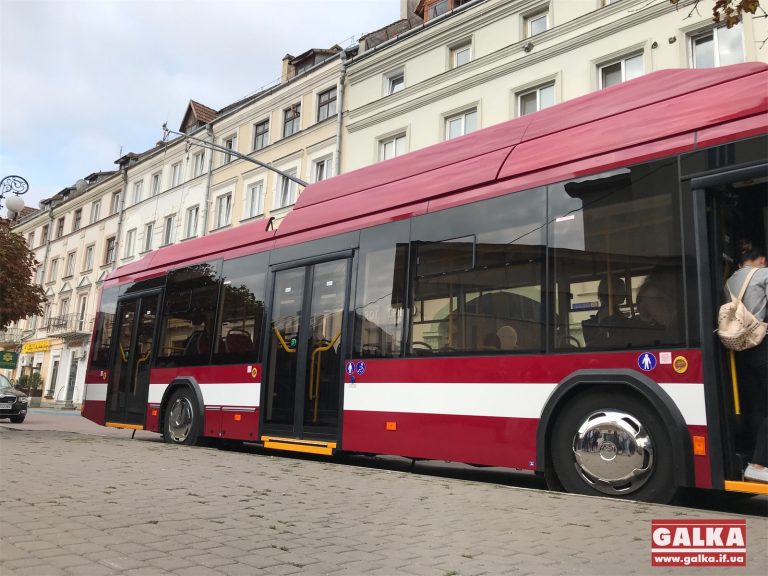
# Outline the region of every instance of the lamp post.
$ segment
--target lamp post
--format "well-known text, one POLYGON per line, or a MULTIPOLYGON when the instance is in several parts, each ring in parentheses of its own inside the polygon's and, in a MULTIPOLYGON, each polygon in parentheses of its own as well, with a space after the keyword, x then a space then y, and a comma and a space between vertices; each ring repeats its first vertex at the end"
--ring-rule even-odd
POLYGON ((0 182, 0 211, 2 208, 2 201, 8 196, 6 202, 6 208, 17 216, 22 211, 25 205, 23 199, 19 197, 29 190, 29 183, 22 177, 14 175, 10 175, 3 178, 0 182))

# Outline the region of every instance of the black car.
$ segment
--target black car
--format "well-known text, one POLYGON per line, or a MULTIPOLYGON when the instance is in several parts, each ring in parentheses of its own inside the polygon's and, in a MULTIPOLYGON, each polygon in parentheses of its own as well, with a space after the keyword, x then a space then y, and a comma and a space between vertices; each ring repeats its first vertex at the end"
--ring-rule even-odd
POLYGON ((22 423, 26 417, 29 399, 26 394, 14 388, 5 376, 0 375, 0 419, 6 418, 10 418, 12 423, 22 423))

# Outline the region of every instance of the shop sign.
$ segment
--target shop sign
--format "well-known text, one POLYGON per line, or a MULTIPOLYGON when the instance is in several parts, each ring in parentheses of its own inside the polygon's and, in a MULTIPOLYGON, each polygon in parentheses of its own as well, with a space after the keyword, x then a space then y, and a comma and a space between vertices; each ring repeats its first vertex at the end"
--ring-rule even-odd
POLYGON ((9 351, 0 351, 0 368, 5 369, 10 369, 12 370, 16 368, 18 360, 18 353, 9 351))
POLYGON ((39 341, 24 343, 22 346, 22 353, 31 353, 48 351, 50 348, 50 341, 44 340, 46 341, 39 341))

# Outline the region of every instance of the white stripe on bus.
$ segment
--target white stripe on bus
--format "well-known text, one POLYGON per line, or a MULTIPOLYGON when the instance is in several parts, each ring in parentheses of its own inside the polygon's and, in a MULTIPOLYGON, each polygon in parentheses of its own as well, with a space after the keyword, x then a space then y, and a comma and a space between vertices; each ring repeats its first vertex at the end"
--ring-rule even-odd
MULTIPOLYGON (((552 391, 556 388, 556 384, 509 383, 505 384, 490 383, 345 383, 344 410, 435 414, 538 419, 552 391)), ((662 383, 662 387, 677 405, 687 425, 706 425, 703 384, 692 384, 662 383)))

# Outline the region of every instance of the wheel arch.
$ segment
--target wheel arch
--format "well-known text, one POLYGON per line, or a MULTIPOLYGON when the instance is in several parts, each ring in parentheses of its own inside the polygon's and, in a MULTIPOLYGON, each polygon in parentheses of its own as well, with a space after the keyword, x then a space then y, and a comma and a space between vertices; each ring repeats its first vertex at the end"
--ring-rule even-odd
POLYGON ((193 376, 176 377, 168 386, 164 392, 160 405, 159 418, 159 430, 162 432, 164 425, 164 420, 167 406, 170 399, 175 392, 181 389, 187 389, 191 391, 196 401, 198 413, 203 420, 205 413, 202 391, 199 384, 193 376))
POLYGON ((694 471, 691 440, 687 425, 679 409, 671 398, 660 385, 645 375, 629 369, 606 369, 598 372, 587 370, 577 370, 560 382, 549 397, 541 414, 537 430, 536 442, 537 472, 544 472, 552 466, 549 444, 553 426, 558 416, 572 399, 591 390, 609 388, 626 390, 643 399, 653 408, 662 420, 669 433, 673 454, 673 461, 679 464, 674 467, 675 480, 679 486, 694 486, 694 471))

